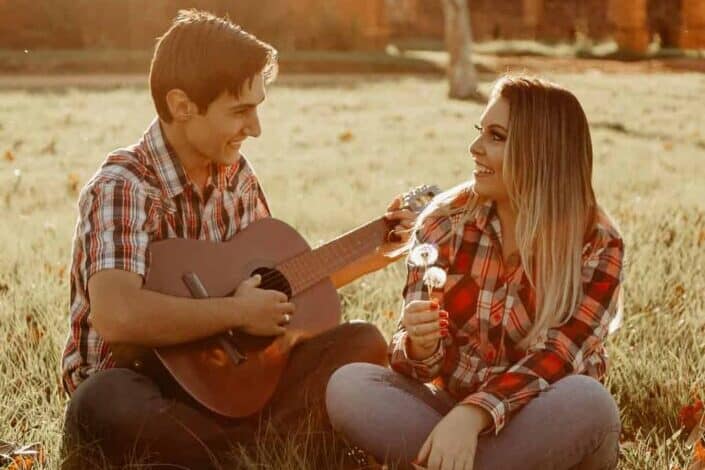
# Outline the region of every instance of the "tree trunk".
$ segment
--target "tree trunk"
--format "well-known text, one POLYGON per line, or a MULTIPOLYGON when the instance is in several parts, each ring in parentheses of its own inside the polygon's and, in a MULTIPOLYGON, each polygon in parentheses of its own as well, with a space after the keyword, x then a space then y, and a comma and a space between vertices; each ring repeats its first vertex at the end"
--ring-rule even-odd
POLYGON ((445 24, 445 41, 449 56, 448 74, 449 86, 449 97, 455 99, 478 100, 484 100, 477 87, 477 76, 472 61, 472 42, 470 18, 467 4, 467 0, 442 0, 445 24))

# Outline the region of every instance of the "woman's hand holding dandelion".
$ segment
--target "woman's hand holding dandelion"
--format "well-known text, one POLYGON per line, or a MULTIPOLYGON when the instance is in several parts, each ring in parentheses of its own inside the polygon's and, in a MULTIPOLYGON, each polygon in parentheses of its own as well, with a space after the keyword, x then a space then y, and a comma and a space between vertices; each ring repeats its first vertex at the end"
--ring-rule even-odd
POLYGON ((442 288, 446 281, 446 274, 444 270, 438 267, 429 267, 438 259, 438 252, 436 246, 429 244, 420 244, 410 254, 409 263, 424 269, 423 281, 428 290, 428 301, 419 300, 410 302, 405 306, 402 318, 402 324, 406 330, 409 340, 407 352, 413 360, 422 360, 432 355, 437 348, 441 338, 447 336, 449 321, 448 312, 441 309, 438 301, 432 299, 432 290, 442 288))
POLYGON ((435 301, 412 301, 405 306, 402 317, 402 324, 406 330, 409 340, 407 352, 412 360, 422 360, 432 355, 437 348, 440 338, 448 335, 448 313, 440 309, 439 304, 435 301))

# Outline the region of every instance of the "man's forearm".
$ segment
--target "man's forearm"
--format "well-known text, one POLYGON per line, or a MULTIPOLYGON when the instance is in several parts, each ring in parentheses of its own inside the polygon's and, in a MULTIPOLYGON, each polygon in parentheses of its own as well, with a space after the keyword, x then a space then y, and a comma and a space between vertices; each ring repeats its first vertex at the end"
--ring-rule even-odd
POLYGON ((152 347, 169 345, 192 341, 216 334, 231 328, 237 328, 241 321, 241 310, 235 297, 199 299, 176 297, 140 288, 125 291, 120 300, 102 308, 101 321, 94 323, 97 330, 107 341, 117 343, 129 343, 152 347))
POLYGON ((237 300, 233 298, 217 298, 199 299, 175 297, 140 288, 140 293, 128 302, 128 307, 132 313, 132 329, 132 337, 139 337, 139 343, 149 346, 161 346, 191 341, 214 335, 238 326, 240 316, 238 310, 237 300))

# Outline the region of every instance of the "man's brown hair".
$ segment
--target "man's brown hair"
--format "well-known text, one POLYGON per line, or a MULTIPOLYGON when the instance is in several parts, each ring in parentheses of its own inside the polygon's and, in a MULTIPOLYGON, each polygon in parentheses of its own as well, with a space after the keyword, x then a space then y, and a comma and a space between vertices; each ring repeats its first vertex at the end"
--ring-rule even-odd
POLYGON ((157 42, 150 67, 150 89, 159 117, 166 122, 171 122, 172 117, 166 102, 166 93, 172 89, 181 89, 197 104, 199 113, 204 113, 212 102, 225 90, 238 99, 245 82, 249 85, 256 74, 263 73, 267 84, 275 78, 277 71, 277 52, 271 45, 259 40, 228 19, 218 17, 210 13, 191 9, 179 11, 170 28, 157 42))

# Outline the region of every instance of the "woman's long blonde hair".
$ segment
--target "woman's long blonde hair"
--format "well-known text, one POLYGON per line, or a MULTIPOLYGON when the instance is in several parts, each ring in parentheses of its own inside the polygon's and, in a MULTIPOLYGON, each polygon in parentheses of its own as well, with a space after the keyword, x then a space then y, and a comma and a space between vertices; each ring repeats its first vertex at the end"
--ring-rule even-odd
MULTIPOLYGON (((527 348, 549 328, 566 322, 582 295, 581 268, 585 234, 593 224, 597 204, 592 186, 592 166, 593 156, 589 126, 583 109, 573 94, 560 86, 538 78, 523 76, 505 76, 496 83, 489 100, 504 98, 509 102, 510 112, 502 176, 508 191, 510 202, 517 215, 515 235, 524 270, 536 293, 536 312, 533 326, 518 346, 527 348)), ((450 204, 461 192, 470 190, 473 184, 472 180, 454 188, 439 196, 418 220, 420 226, 424 218, 433 214, 450 215, 450 204)), ((482 201, 477 197, 469 197, 467 205, 462 208, 465 219, 472 217, 482 201)))

